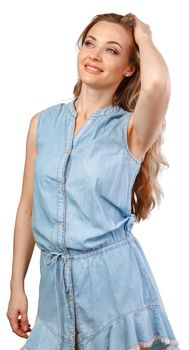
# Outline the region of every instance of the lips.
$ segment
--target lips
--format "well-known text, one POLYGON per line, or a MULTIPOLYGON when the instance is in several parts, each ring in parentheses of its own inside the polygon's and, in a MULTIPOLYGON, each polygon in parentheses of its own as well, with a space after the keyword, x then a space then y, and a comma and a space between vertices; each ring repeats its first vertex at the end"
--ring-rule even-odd
POLYGON ((99 70, 97 71, 103 72, 103 70, 99 67, 95 65, 87 64, 84 65, 86 69, 88 67, 86 66, 99 70))

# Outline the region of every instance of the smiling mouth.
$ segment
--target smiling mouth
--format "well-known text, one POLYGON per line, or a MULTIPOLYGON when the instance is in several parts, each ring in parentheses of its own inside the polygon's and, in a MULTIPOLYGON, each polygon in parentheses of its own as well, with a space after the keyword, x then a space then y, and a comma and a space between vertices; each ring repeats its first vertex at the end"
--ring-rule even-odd
POLYGON ((100 69, 89 65, 86 65, 84 66, 86 71, 92 73, 99 73, 104 72, 100 69))

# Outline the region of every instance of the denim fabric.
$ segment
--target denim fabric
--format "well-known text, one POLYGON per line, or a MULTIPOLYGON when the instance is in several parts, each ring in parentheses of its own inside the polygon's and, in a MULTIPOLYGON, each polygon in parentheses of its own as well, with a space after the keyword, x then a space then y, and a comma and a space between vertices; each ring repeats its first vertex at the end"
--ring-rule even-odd
POLYGON ((70 103, 61 103, 42 110, 39 117, 36 136, 37 155, 35 159, 34 176, 34 197, 32 219, 33 235, 37 246, 40 250, 40 279, 38 308, 35 323, 22 350, 74 350, 76 334, 79 350, 140 350, 140 346, 145 346, 152 350, 179 350, 179 344, 175 337, 166 313, 154 276, 140 244, 131 231, 136 219, 135 215, 131 213, 131 190, 143 160, 136 159, 129 150, 126 137, 128 123, 131 113, 117 106, 110 105, 94 111, 81 129, 74 135, 76 113, 73 99, 70 103))

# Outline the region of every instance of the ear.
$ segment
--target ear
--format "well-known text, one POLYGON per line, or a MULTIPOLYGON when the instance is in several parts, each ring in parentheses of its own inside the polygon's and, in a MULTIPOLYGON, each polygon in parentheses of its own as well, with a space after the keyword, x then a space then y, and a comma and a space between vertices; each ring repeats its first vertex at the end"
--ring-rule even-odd
POLYGON ((134 65, 133 64, 129 65, 129 66, 126 70, 123 76, 125 77, 129 77, 130 76, 134 73, 136 69, 134 65))

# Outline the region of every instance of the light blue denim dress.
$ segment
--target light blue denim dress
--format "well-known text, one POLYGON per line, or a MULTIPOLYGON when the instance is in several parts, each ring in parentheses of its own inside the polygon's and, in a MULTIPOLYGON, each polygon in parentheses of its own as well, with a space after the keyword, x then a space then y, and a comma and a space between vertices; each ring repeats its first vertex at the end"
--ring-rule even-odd
POLYGON ((34 325, 24 345, 20 350, 75 350, 75 336, 77 335, 79 350, 140 350, 140 346, 145 346, 152 350, 179 350, 179 346, 172 329, 150 266, 138 241, 132 232, 132 228, 137 218, 131 212, 131 191, 142 162, 134 157, 129 150, 126 137, 128 122, 132 113, 117 106, 109 105, 94 111, 81 129, 74 135, 76 111, 74 99, 70 102, 53 105, 41 111, 38 122, 36 137, 37 155, 35 159, 34 176, 34 199, 32 220, 33 234, 37 247, 41 250, 40 261, 40 279, 38 309, 34 325))

